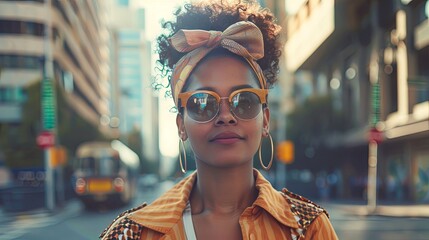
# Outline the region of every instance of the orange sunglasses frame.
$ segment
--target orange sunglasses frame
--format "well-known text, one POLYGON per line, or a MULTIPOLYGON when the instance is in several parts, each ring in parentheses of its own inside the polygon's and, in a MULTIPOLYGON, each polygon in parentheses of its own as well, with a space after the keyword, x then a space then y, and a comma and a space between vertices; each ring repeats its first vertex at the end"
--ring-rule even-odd
POLYGON ((221 99, 228 99, 229 104, 230 103, 232 102, 232 97, 241 92, 251 92, 255 94, 260 98, 261 104, 266 104, 267 100, 268 90, 266 89, 246 88, 242 88, 244 89, 239 89, 232 92, 229 96, 230 97, 220 97, 216 92, 207 90, 201 90, 186 92, 181 93, 177 96, 180 101, 180 107, 181 107, 185 108, 187 103, 187 102, 192 95, 196 93, 206 93, 211 95, 215 97, 218 103, 220 103, 221 99))

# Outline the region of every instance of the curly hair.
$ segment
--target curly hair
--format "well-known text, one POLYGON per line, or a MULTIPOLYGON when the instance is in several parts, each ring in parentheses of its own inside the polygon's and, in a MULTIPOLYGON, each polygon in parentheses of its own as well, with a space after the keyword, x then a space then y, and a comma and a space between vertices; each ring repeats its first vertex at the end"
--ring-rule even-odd
POLYGON ((226 0, 212 0, 196 3, 186 3, 183 7, 179 7, 174 14, 177 22, 169 21, 163 23, 162 27, 170 32, 167 34, 162 34, 157 39, 157 52, 159 55, 157 62, 161 75, 170 77, 174 64, 186 54, 179 52, 172 47, 169 38, 181 29, 197 29, 223 31, 231 25, 240 21, 249 21, 255 24, 261 31, 263 35, 264 45, 264 57, 257 61, 261 68, 267 81, 267 84, 270 88, 277 80, 277 76, 279 68, 279 58, 281 54, 280 45, 277 41, 281 27, 275 23, 275 16, 267 9, 263 9, 255 0, 248 0, 246 1, 238 0, 234 2, 226 0))

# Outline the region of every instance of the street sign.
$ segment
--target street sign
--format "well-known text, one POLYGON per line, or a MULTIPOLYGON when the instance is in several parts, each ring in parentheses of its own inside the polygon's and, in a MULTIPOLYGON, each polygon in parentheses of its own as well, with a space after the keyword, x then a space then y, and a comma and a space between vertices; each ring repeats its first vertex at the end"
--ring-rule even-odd
POLYGON ((380 84, 381 83, 377 82, 372 85, 371 100, 371 120, 370 118, 371 124, 372 126, 376 126, 377 124, 380 120, 380 84))
POLYGON ((378 144, 382 142, 383 140, 383 132, 378 130, 377 128, 371 128, 369 132, 369 141, 374 141, 378 143, 378 144))
POLYGON ((51 130, 55 128, 56 126, 56 109, 54 87, 55 87, 52 80, 50 79, 43 79, 42 82, 41 98, 42 108, 42 114, 43 128, 47 130, 51 130))
POLYGON ((42 131, 37 137, 36 141, 38 146, 41 148, 45 149, 51 147, 55 145, 55 137, 53 133, 48 131, 42 131))

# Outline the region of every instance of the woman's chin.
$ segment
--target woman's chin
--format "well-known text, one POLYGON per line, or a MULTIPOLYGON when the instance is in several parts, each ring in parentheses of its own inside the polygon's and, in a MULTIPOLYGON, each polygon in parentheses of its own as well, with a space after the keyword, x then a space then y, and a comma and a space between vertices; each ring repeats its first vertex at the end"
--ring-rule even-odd
POLYGON ((245 164, 248 163, 252 164, 252 158, 242 159, 241 159, 236 156, 228 156, 220 157, 222 156, 217 156, 217 159, 210 160, 209 162, 206 162, 206 164, 212 167, 219 168, 230 168, 241 167, 245 164))

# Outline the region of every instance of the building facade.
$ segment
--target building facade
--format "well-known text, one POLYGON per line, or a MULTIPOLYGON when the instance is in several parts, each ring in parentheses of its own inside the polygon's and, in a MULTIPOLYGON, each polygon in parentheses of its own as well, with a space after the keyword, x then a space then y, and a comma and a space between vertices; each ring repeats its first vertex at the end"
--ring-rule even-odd
POLYGON ((106 134, 110 136, 110 127, 100 124, 101 117, 110 115, 109 103, 110 93, 108 65, 109 61, 108 40, 108 34, 104 19, 103 4, 96 0, 86 1, 36 0, 32 1, 0 1, 0 8, 0 122, 20 123, 22 114, 21 104, 26 100, 25 88, 36 81, 40 81, 45 76, 53 80, 58 85, 69 104, 78 114, 106 134), (46 69, 45 63, 49 65, 46 69), (48 70, 44 74, 44 69, 48 70))
MULTIPOLYGON (((339 185, 336 197, 361 199, 366 197, 368 169, 368 140, 371 136, 371 128, 381 132, 382 140, 378 147, 377 193, 379 198, 391 201, 402 201, 429 202, 429 185, 427 181, 429 174, 429 87, 429 3, 425 0, 383 0, 379 1, 365 0, 307 0, 297 13, 288 17, 287 30, 287 40, 285 48, 286 60, 286 68, 295 75, 291 80, 295 90, 293 99, 296 107, 302 105, 304 100, 311 98, 329 96, 333 110, 342 114, 340 121, 330 116, 326 119, 338 122, 341 130, 317 136, 328 153, 313 156, 326 167, 326 171, 341 172, 337 177, 339 185)), ((322 120, 323 115, 315 117, 322 120)))

